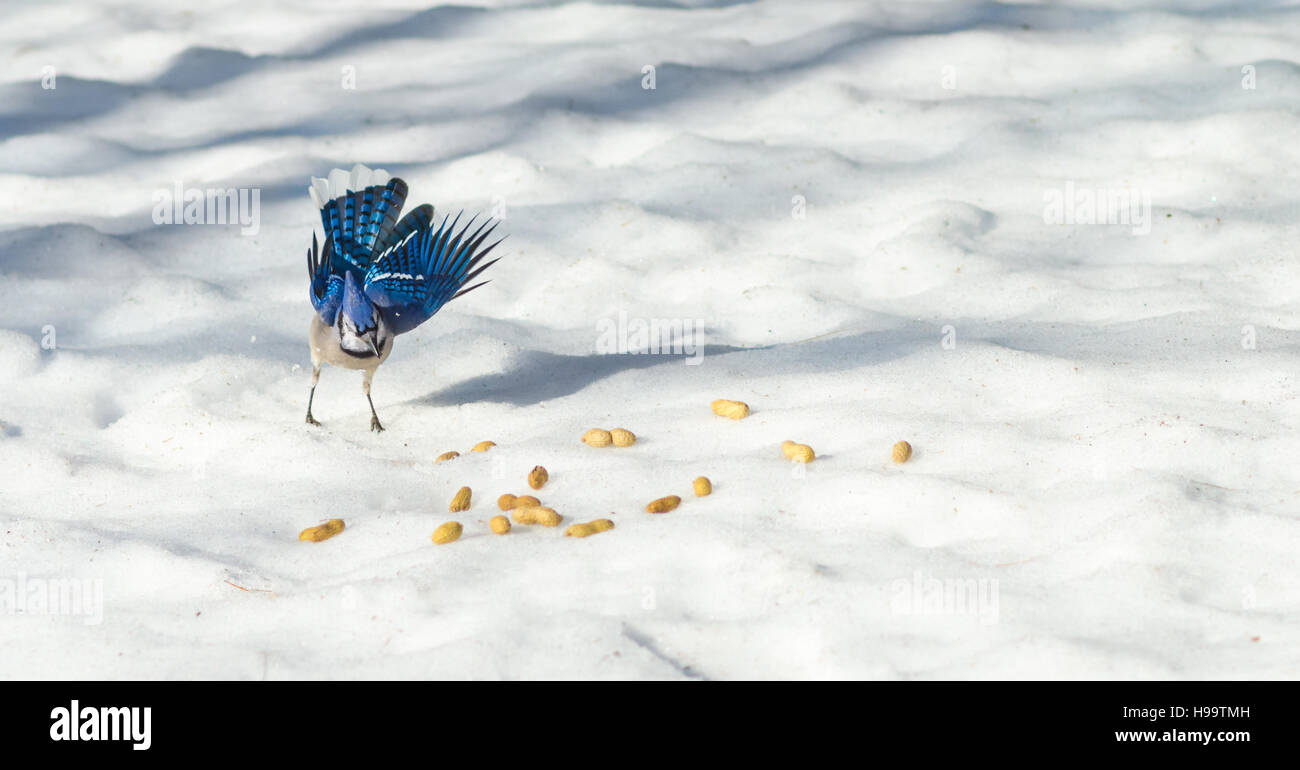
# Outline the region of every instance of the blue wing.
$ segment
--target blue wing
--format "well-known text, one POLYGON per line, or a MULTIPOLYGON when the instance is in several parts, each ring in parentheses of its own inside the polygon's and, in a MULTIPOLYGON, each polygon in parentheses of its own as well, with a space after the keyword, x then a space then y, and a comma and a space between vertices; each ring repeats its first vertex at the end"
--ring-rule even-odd
POLYGON ((342 302, 345 282, 340 275, 332 271, 332 263, 334 251, 332 237, 328 238, 323 255, 318 252, 318 242, 314 231, 312 245, 308 252, 308 264, 310 280, 310 295, 312 304, 320 317, 328 325, 333 326, 342 302))
POLYGON ((487 280, 462 289, 468 283, 497 261, 481 262, 503 239, 498 240, 479 253, 479 248, 498 224, 488 227, 490 218, 471 234, 466 235, 473 224, 473 219, 456 233, 459 216, 448 226, 446 216, 436 232, 426 219, 424 226, 413 229, 376 259, 367 272, 364 291, 376 305, 384 308, 390 324, 397 335, 412 330, 432 316, 447 302, 487 283, 487 280))
POLYGON ((377 248, 377 244, 390 242, 408 191, 406 183, 399 178, 392 178, 384 185, 368 186, 359 191, 350 189, 335 198, 322 202, 320 211, 324 231, 334 244, 333 273, 353 272, 358 279, 363 278, 376 255, 388 246, 377 248))
POLYGON ((374 254, 381 255, 388 251, 395 244, 400 242, 413 232, 425 230, 430 227, 434 209, 432 205, 426 203, 419 206, 407 213, 395 227, 382 232, 376 240, 374 248, 374 254))

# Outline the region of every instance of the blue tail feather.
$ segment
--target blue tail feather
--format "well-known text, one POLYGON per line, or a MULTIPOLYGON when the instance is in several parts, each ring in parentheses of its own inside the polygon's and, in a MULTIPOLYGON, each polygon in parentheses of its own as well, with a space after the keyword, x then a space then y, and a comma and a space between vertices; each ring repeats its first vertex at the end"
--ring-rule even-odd
POLYGON ((376 247, 388 238, 405 201, 408 186, 399 178, 392 178, 385 186, 374 185, 359 191, 352 191, 324 203, 321 208, 321 219, 326 232, 335 241, 335 267, 338 272, 351 272, 362 278, 376 256, 383 251, 376 247))

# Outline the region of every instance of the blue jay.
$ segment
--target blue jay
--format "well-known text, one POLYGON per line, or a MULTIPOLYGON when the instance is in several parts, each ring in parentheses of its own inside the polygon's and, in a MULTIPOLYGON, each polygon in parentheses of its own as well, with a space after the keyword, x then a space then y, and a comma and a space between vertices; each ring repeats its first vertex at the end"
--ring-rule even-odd
POLYGON ((373 374, 391 353, 395 336, 414 329, 435 314, 444 304, 488 282, 465 286, 498 260, 479 264, 503 238, 481 251, 477 250, 497 226, 488 219, 467 236, 475 218, 455 233, 460 214, 448 226, 447 217, 434 229, 432 205, 422 204, 398 220, 408 189, 403 180, 358 164, 349 172, 335 168, 326 179, 312 177, 309 192, 320 213, 325 235, 324 252, 319 251, 315 231, 308 257, 311 302, 316 312, 308 332, 313 369, 306 423, 320 425, 312 416, 311 405, 323 362, 364 372, 362 387, 371 408, 371 431, 383 431, 369 393, 373 374))

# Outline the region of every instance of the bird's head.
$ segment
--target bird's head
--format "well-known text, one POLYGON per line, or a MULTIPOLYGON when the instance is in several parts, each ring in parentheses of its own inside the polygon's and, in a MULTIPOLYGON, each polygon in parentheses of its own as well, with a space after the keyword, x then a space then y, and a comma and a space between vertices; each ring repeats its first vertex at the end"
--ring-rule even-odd
POLYGON ((382 321, 378 309, 365 293, 350 271, 346 275, 341 309, 336 320, 335 329, 339 336, 340 347, 348 353, 360 356, 379 355, 384 341, 380 337, 382 321))

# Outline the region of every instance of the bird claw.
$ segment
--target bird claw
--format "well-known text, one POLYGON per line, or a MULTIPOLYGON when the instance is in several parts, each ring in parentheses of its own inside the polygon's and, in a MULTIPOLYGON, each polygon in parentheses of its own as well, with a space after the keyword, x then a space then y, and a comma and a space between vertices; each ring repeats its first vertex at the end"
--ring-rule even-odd
POLYGON ((374 432, 382 432, 385 430, 379 420, 377 416, 372 416, 371 425, 371 430, 374 432))
POLYGON ((310 413, 308 413, 305 420, 306 423, 315 426, 319 426, 322 424, 314 418, 310 413))

